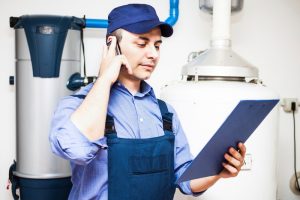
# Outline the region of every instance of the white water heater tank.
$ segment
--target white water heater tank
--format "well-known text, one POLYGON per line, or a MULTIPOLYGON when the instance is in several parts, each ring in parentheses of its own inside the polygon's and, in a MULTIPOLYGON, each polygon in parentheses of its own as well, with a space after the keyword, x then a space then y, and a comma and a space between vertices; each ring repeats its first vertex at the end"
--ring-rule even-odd
MULTIPOLYGON (((162 89, 161 98, 170 104, 174 107, 178 115, 190 145, 191 153, 196 156, 225 120, 240 100, 278 99, 278 95, 273 92, 261 84, 250 83, 239 81, 223 81, 213 80, 191 81, 183 80, 170 83, 162 89)), ((189 200, 193 199, 210 200, 255 200, 272 200, 276 199, 276 154, 278 109, 274 108, 245 143, 247 148, 246 163, 243 167, 238 176, 234 178, 221 179, 203 194, 198 197, 194 197, 183 195, 177 191, 174 198, 176 200, 189 200)))

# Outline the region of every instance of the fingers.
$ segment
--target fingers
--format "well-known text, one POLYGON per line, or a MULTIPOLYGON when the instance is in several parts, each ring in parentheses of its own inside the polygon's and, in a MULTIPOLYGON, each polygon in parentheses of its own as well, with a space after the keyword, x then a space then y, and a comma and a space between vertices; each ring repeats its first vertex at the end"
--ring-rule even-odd
POLYGON ((238 147, 240 151, 241 156, 244 158, 245 158, 246 152, 246 146, 242 143, 240 142, 238 145, 238 147))
MULTIPOLYGON (((233 177, 237 176, 243 164, 243 161, 239 160, 232 156, 230 156, 227 152, 224 156, 224 157, 228 162, 229 163, 225 163, 223 162, 222 164, 226 171, 227 170, 229 172, 228 177, 233 177)), ((229 152, 234 150, 232 150, 230 148, 229 152)))
POLYGON ((232 167, 234 167, 239 171, 241 167, 242 167, 244 163, 244 159, 246 152, 246 148, 244 144, 243 143, 239 143, 238 145, 239 149, 238 151, 236 150, 232 147, 229 149, 228 153, 225 153, 224 157, 232 167))
POLYGON ((109 45, 107 55, 111 57, 115 56, 116 52, 115 52, 117 40, 115 36, 109 36, 107 40, 109 41, 107 42, 111 44, 109 45))
POLYGON ((224 154, 224 157, 227 162, 228 163, 223 162, 222 164, 224 168, 220 174, 221 177, 226 178, 230 177, 234 177, 238 175, 244 163, 244 160, 246 152, 246 148, 244 144, 243 143, 239 143, 238 146, 239 150, 238 151, 233 148, 234 147, 229 148, 228 152, 224 154))
POLYGON ((107 55, 111 57, 116 56, 117 58, 119 57, 121 62, 121 66, 125 66, 125 67, 130 75, 131 73, 132 75, 132 69, 127 59, 124 55, 116 55, 117 38, 114 36, 110 36, 108 37, 108 41, 110 44, 109 46, 107 55))
MULTIPOLYGON (((103 74, 109 67, 110 66, 114 68, 118 68, 117 73, 119 73, 119 70, 123 61, 121 61, 121 58, 117 58, 115 52, 116 44, 117 40, 115 36, 109 36, 107 39, 107 44, 110 44, 108 45, 103 47, 103 51, 102 56, 99 73, 99 76, 103 74)), ((113 69, 112 71, 114 71, 113 69)), ((113 74, 115 74, 114 72, 113 74)))
POLYGON ((120 69, 123 68, 127 70, 128 74, 133 74, 132 69, 127 59, 124 55, 116 55, 116 50, 117 40, 115 36, 109 36, 107 40, 107 43, 109 43, 108 47, 104 48, 103 47, 102 60, 100 65, 99 76, 107 73, 108 80, 110 80, 114 83, 120 73, 120 69))
POLYGON ((243 161, 245 157, 246 153, 246 148, 244 144, 240 142, 238 145, 239 150, 235 150, 233 147, 229 148, 229 152, 231 156, 240 161, 243 161))
POLYGON ((244 161, 235 158, 226 153, 224 156, 224 157, 228 162, 228 163, 234 167, 239 168, 242 166, 243 162, 244 161))
POLYGON ((122 66, 126 66, 125 67, 130 75, 131 74, 133 73, 132 70, 132 69, 127 59, 124 55, 119 55, 122 56, 122 66))
POLYGON ((239 161, 242 161, 243 159, 243 157, 240 152, 236 150, 235 150, 232 146, 229 150, 230 155, 235 159, 239 161))
POLYGON ((109 36, 107 40, 107 43, 111 44, 109 46, 105 45, 103 46, 102 53, 101 62, 100 66, 99 75, 103 73, 103 71, 105 71, 109 63, 111 62, 115 55, 115 51, 114 51, 116 44, 116 37, 114 36, 109 36))
POLYGON ((101 59, 103 60, 107 55, 107 53, 108 49, 106 45, 103 45, 102 48, 102 54, 101 59))

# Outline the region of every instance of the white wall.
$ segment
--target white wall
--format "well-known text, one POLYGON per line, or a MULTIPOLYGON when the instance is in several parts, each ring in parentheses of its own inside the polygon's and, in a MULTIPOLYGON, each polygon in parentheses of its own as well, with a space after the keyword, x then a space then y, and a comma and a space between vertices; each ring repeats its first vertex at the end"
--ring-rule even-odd
MULTIPOLYGON (((300 28, 299 24, 300 12, 300 0, 250 0, 244 2, 244 7, 241 13, 235 14, 232 18, 232 43, 233 49, 246 59, 259 68, 261 78, 267 86, 279 93, 281 97, 291 97, 300 98, 300 77, 300 28)), ((4 190, 7 180, 9 167, 15 157, 15 105, 14 101, 16 89, 8 84, 8 77, 14 74, 14 30, 9 27, 9 17, 27 14, 49 14, 82 16, 86 14, 87 18, 106 18, 109 11, 117 5, 135 2, 144 2, 153 5, 156 9, 161 19, 166 19, 168 15, 169 0, 143 0, 137 1, 123 0, 115 1, 105 0, 101 1, 91 0, 87 1, 69 0, 21 0, 23 1, 13 0, 8 1, 0 0, 0 34, 1 54, 0 80, 1 102, 0 107, 1 113, 0 118, 1 132, 0 149, 0 199, 8 200, 12 198, 9 191, 4 190)), ((162 50, 160 63, 150 82, 158 95, 161 86, 169 81, 180 78, 181 67, 186 63, 188 52, 203 50, 209 47, 211 28, 211 17, 199 10, 198 0, 184 1, 180 0, 180 14, 178 22, 174 27, 175 32, 173 37, 164 40, 162 50)), ((293 172, 293 149, 292 124, 292 116, 281 111, 280 116, 280 129, 278 151, 278 175, 278 199, 285 200, 295 200, 300 198, 289 191, 289 180, 293 172)), ((88 73, 92 75, 97 73, 99 61, 105 30, 89 30, 85 31, 88 73)), ((299 114, 297 114, 296 120, 299 126, 299 114)), ((298 171, 300 167, 300 159, 298 159, 298 171)), ((298 135, 298 143, 300 147, 300 140, 298 135)), ((298 158, 300 154, 299 146, 298 151, 298 158)))

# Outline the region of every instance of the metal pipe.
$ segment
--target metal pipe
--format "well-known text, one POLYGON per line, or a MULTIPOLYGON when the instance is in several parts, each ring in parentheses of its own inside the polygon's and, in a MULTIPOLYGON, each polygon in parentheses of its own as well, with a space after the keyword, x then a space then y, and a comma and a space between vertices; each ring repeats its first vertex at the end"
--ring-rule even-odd
MULTIPOLYGON (((164 21, 167 23, 171 25, 172 26, 176 23, 178 19, 179 13, 178 4, 179 6, 179 0, 170 0, 170 8, 169 17, 164 21)), ((108 26, 108 20, 104 19, 85 19, 86 27, 89 28, 107 28, 108 26)))
POLYGON ((214 1, 213 12, 213 19, 212 36, 211 45, 214 46, 223 46, 225 41, 225 46, 230 46, 230 28, 231 8, 231 0, 216 0, 214 1))

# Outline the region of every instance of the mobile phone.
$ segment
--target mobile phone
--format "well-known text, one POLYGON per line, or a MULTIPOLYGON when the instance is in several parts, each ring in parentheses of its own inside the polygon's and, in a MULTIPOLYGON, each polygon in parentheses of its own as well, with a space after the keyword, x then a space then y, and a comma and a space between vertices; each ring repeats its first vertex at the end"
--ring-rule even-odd
MULTIPOLYGON (((116 55, 121 55, 122 54, 121 51, 118 40, 116 42, 116 48, 115 49, 116 55)), ((108 49, 110 47, 111 43, 111 41, 107 42, 108 49)))
MULTIPOLYGON (((115 51, 116 55, 121 55, 122 54, 118 40, 116 42, 116 46, 115 51)), ((106 43, 108 47, 109 48, 111 44, 111 41, 110 41, 106 43)), ((123 63, 121 66, 122 67, 124 67, 123 63)))

